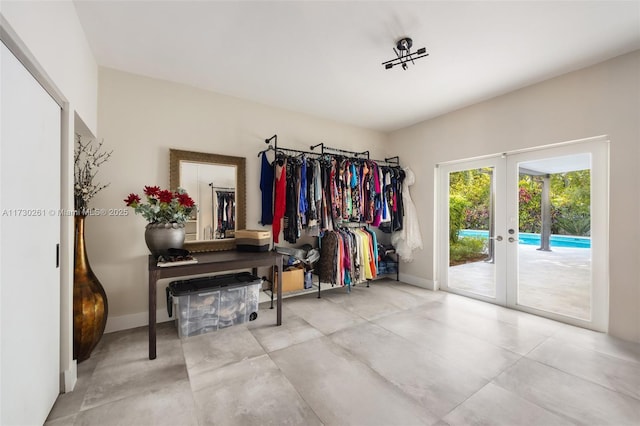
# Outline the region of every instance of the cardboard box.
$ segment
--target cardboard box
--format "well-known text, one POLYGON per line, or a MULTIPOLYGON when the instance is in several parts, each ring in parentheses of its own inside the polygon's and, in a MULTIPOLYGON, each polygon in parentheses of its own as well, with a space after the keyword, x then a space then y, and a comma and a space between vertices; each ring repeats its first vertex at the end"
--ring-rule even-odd
MULTIPOLYGON (((304 289, 304 268, 295 268, 297 269, 286 270, 283 274, 282 285, 283 293, 302 290, 304 289)), ((276 271, 274 281, 274 291, 277 291, 277 281, 278 273, 276 271)))
POLYGON ((269 251, 271 244, 271 231, 267 230, 236 230, 235 235, 236 248, 238 251, 257 252, 262 252, 269 251))
POLYGON ((235 237, 238 238, 264 239, 271 239, 271 230, 252 230, 244 229, 235 231, 235 237))

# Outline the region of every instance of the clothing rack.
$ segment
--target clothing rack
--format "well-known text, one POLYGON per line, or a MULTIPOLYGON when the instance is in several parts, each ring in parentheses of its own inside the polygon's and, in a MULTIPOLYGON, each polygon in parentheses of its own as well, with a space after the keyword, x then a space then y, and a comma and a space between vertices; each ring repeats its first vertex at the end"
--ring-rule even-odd
POLYGON ((298 154, 304 154, 316 156, 322 156, 323 154, 321 153, 310 151, 288 148, 278 147, 277 134, 265 140, 265 143, 269 144, 267 148, 258 152, 258 157, 265 152, 272 151, 276 152, 276 153, 280 152, 284 153, 291 152, 298 154), (273 140, 273 144, 269 143, 273 140))
POLYGON ((323 155, 326 154, 336 153, 349 154, 355 158, 366 155, 366 159, 369 160, 369 151, 358 152, 345 150, 336 148, 328 147, 323 143, 320 143, 309 147, 312 151, 319 146, 321 147, 321 152, 323 155), (326 150, 333 151, 331 152, 326 152, 326 150))
POLYGON ((397 166, 400 166, 399 161, 399 156, 395 156, 393 157, 385 158, 385 159, 381 161, 379 160, 371 160, 378 162, 378 163, 383 162, 397 166))
POLYGON ((366 156, 366 159, 378 163, 386 163, 395 166, 399 166, 399 156, 389 157, 382 160, 370 159, 370 150, 359 152, 340 149, 326 146, 324 143, 320 143, 310 146, 310 151, 288 148, 278 147, 277 133, 272 136, 272 137, 265 139, 265 143, 269 144, 267 148, 258 152, 258 158, 263 153, 268 151, 281 152, 293 152, 299 154, 305 154, 324 157, 326 155, 336 154, 336 153, 349 155, 353 158, 362 159, 366 156), (320 146, 320 152, 315 152, 314 149, 320 146))
MULTIPOLYGON (((385 163, 392 166, 400 167, 399 156, 389 157, 382 160, 371 159, 369 150, 359 152, 330 147, 326 146, 323 142, 310 146, 310 151, 290 148, 278 147, 278 136, 275 134, 269 138, 265 139, 265 143, 268 144, 268 148, 259 151, 257 156, 260 157, 264 152, 273 151, 277 154, 281 153, 285 154, 290 153, 294 153, 298 156, 303 155, 310 155, 321 159, 335 154, 348 156, 353 159, 373 161, 377 163, 385 163), (320 152, 313 151, 320 146, 320 152)), ((368 224, 358 223, 353 222, 345 226, 345 228, 351 228, 368 227, 368 224)), ((321 298, 321 287, 320 274, 318 274, 318 298, 321 298)), ((350 292, 351 283, 346 291, 350 292)), ((369 287, 369 280, 367 280, 367 287, 369 287)), ((331 284, 332 288, 335 285, 331 284)))

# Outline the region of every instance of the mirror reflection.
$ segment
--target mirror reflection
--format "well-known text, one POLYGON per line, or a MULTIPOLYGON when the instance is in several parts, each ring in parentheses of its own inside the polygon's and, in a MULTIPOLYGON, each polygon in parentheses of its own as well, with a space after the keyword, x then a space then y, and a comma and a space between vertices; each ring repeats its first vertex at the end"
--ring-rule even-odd
POLYGON ((198 210, 186 224, 185 248, 192 252, 231 250, 235 248, 235 230, 246 228, 246 159, 242 157, 170 149, 170 186, 174 190, 180 187, 185 189, 197 204, 198 210))
POLYGON ((232 166, 216 164, 207 164, 182 161, 180 165, 180 184, 192 197, 198 206, 198 211, 186 224, 186 241, 201 241, 234 238, 236 226, 236 167, 232 166))

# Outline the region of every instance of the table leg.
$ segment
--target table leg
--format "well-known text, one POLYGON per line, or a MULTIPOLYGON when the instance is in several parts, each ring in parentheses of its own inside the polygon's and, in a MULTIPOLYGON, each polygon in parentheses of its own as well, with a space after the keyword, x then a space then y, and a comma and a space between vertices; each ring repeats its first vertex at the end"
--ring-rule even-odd
POLYGON ((276 325, 279 326, 282 324, 282 287, 283 265, 283 256, 279 256, 277 262, 278 273, 277 284, 277 321, 276 325))
POLYGON ((149 330, 149 359, 152 360, 156 358, 156 314, 157 304, 156 300, 157 288, 157 275, 155 271, 149 271, 149 325, 148 323, 149 330))

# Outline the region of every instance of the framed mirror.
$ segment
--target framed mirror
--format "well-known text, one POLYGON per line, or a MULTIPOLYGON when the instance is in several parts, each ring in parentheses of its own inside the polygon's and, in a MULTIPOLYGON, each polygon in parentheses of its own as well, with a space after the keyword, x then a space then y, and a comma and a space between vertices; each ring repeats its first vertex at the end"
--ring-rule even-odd
POLYGON ((179 187, 184 188, 195 202, 199 210, 185 223, 185 248, 192 252, 219 251, 235 249, 235 229, 246 229, 246 158, 189 151, 170 149, 170 189, 175 190, 179 187))

